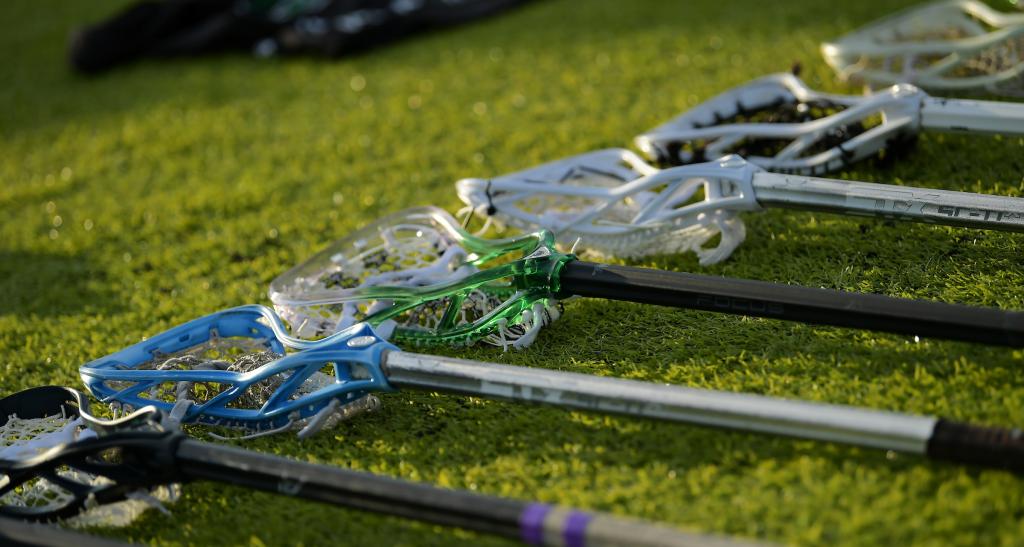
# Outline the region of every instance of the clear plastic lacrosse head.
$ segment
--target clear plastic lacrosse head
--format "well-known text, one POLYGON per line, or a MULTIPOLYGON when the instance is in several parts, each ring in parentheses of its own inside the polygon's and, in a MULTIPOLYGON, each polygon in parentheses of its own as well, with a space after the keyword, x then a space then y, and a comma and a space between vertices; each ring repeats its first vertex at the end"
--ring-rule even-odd
POLYGON ((607 149, 565 158, 521 171, 489 179, 471 178, 456 182, 457 193, 466 205, 463 214, 481 215, 521 230, 550 229, 562 245, 579 247, 602 255, 631 258, 670 253, 695 252, 704 265, 716 263, 728 257, 745 237, 744 225, 735 213, 759 209, 751 185, 752 174, 756 168, 735 156, 706 164, 660 170, 649 165, 634 153, 624 149, 607 149))
POLYGON ((569 258, 552 251, 550 234, 531 234, 511 239, 489 240, 470 235, 446 212, 433 206, 410 209, 388 216, 338 241, 275 279, 268 293, 277 311, 299 337, 315 339, 365 320, 395 342, 422 345, 447 344, 469 344, 481 340, 503 346, 528 344, 541 326, 558 315, 551 286, 554 267, 569 258))
POLYGON ((72 465, 57 465, 38 475, 26 472, 22 467, 17 478, 8 475, 7 470, 29 464, 72 444, 96 438, 98 433, 110 428, 149 428, 152 422, 154 409, 145 409, 117 421, 100 420, 88 414, 88 401, 77 391, 55 386, 47 386, 25 390, 0 399, 0 514, 21 518, 40 519, 65 518, 67 523, 76 526, 126 526, 150 507, 165 510, 162 504, 175 501, 180 493, 177 486, 169 485, 129 492, 124 500, 100 505, 89 504, 89 495, 114 486, 115 482, 96 470, 85 470, 72 465))
POLYGON ((908 138, 916 133, 920 124, 919 104, 926 95, 911 85, 900 85, 863 97, 820 93, 809 88, 795 75, 782 73, 763 77, 725 92, 693 108, 636 138, 636 144, 644 153, 662 164, 679 165, 704 162, 734 153, 761 167, 772 171, 806 174, 823 174, 877 153, 893 140, 908 138))
POLYGON ((864 81, 875 86, 881 86, 907 82, 929 90, 984 90, 1005 95, 1020 96, 1024 93, 1024 14, 1002 13, 980 2, 969 0, 950 0, 916 6, 877 21, 821 46, 826 61, 842 78, 864 81))

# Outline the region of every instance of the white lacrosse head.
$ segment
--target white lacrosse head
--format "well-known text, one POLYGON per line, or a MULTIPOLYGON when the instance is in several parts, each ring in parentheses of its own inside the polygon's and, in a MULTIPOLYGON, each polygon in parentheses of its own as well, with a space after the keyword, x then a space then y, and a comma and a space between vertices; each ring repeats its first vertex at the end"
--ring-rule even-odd
POLYGON ((820 93, 809 88, 795 75, 783 73, 760 78, 716 96, 636 138, 636 144, 644 153, 660 162, 675 165, 704 162, 730 154, 738 154, 750 162, 771 171, 806 174, 823 174, 877 153, 891 142, 907 139, 916 134, 920 126, 920 106, 926 94, 912 85, 902 84, 863 97, 820 93))
MULTIPOLYGON (((24 419, 11 415, 5 424, 0 425, 0 460, 25 460, 42 454, 55 447, 95 437, 96 433, 88 428, 81 417, 57 414, 42 418, 24 419)), ((149 508, 155 508, 167 512, 162 503, 174 502, 179 495, 179 486, 159 486, 149 491, 142 490, 128 494, 128 499, 118 502, 89 507, 67 521, 74 526, 107 526, 122 527, 128 525, 149 508)), ((75 496, 55 482, 39 477, 0 497, 0 505, 42 508, 63 506, 75 496)), ((59 476, 81 484, 101 484, 110 480, 101 476, 94 476, 72 468, 58 469, 59 476)))
POLYGON ((695 252, 704 266, 726 259, 745 238, 745 227, 736 212, 761 209, 753 197, 752 177, 757 168, 737 156, 703 164, 659 170, 647 164, 635 154, 625 149, 607 149, 570 157, 491 179, 464 179, 456 182, 457 194, 468 205, 461 214, 478 214, 525 231, 542 228, 552 231, 563 245, 574 245, 578 241, 583 248, 605 255, 632 258, 663 253, 695 252), (714 237, 721 235, 717 244, 710 245, 714 237))
POLYGON ((824 43, 821 48, 826 61, 844 79, 859 79, 875 85, 888 85, 906 82, 931 90, 957 90, 984 89, 996 93, 1019 96, 1024 93, 1024 14, 1005 14, 975 0, 945 0, 911 8, 882 19, 831 42, 824 43))

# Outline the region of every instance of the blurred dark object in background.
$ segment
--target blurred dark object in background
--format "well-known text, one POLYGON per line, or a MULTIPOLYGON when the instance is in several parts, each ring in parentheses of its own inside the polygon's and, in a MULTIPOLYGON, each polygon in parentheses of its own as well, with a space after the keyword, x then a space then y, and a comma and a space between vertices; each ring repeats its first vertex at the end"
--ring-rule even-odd
POLYGON ((190 56, 229 50, 251 50, 255 55, 312 54, 335 57, 361 51, 396 40, 415 32, 466 22, 498 13, 528 0, 144 0, 133 5, 107 20, 76 31, 70 40, 69 61, 74 70, 86 74, 95 74, 144 57, 190 56))

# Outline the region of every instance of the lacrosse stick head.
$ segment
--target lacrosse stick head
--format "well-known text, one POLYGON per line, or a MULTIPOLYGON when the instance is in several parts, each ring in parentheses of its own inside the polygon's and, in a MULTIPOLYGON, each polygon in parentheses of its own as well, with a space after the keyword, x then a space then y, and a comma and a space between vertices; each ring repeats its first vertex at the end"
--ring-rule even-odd
POLYGON ((809 88, 795 75, 782 73, 763 77, 725 92, 693 108, 636 138, 636 144, 644 153, 663 164, 676 165, 698 163, 736 153, 748 161, 771 171, 806 174, 824 174, 878 153, 892 142, 913 138, 920 125, 919 107, 925 93, 910 85, 899 85, 862 97, 819 93, 809 88))
POLYGON ((394 342, 418 345, 460 345, 483 341, 497 345, 521 347, 532 342, 539 328, 559 315, 556 302, 557 274, 563 263, 573 257, 554 251, 552 234, 537 233, 509 239, 491 240, 476 237, 463 230, 447 212, 431 206, 402 211, 380 220, 336 242, 273 281, 268 294, 279 312, 301 338, 317 338, 361 321, 380 326, 394 342))
POLYGON ((607 149, 564 158, 525 170, 489 179, 471 178, 456 182, 457 193, 466 206, 462 214, 482 215, 521 230, 549 229, 563 245, 577 245, 602 255, 635 258, 658 254, 695 252, 704 266, 726 259, 745 237, 745 228, 737 212, 759 209, 751 183, 756 167, 735 155, 703 164, 659 170, 649 165, 634 153, 624 149, 607 149))
POLYGON ((822 51, 826 61, 842 79, 859 80, 877 86, 908 82, 930 90, 983 90, 1013 96, 1024 95, 1024 14, 1010 14, 999 12, 980 2, 972 0, 947 0, 916 6, 877 21, 822 46, 822 51))
POLYGON ((177 421, 238 428, 253 436, 302 427, 301 436, 306 436, 362 410, 372 410, 378 404, 369 392, 391 389, 380 367, 381 352, 396 348, 377 336, 368 325, 360 324, 313 343, 289 336, 277 315, 265 306, 249 305, 222 311, 186 323, 81 367, 80 374, 89 391, 101 401, 126 411, 151 405, 166 412, 177 421), (286 355, 287 348, 304 350, 286 355))
POLYGON ((150 472, 149 467, 160 459, 149 453, 140 461, 130 446, 141 439, 159 443, 173 442, 173 432, 163 427, 160 413, 153 407, 143 408, 118 420, 102 420, 89 414, 88 398, 76 390, 54 386, 27 389, 0 400, 0 515, 31 520, 50 520, 71 518, 74 525, 125 525, 146 508, 159 504, 157 498, 172 502, 177 495, 174 487, 151 488, 176 482, 164 472, 150 472))

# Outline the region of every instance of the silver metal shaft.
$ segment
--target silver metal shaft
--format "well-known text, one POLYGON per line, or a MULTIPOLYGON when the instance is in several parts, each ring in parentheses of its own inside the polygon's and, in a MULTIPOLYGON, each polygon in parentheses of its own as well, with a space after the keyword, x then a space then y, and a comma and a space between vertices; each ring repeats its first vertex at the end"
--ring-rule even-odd
POLYGON ((534 368, 512 366, 403 352, 391 351, 384 355, 382 361, 389 382, 397 387, 423 389, 501 399, 535 402, 604 413, 610 413, 842 443, 924 455, 937 418, 753 395, 706 390, 534 368))
POLYGON ((935 97, 925 97, 921 105, 921 124, 924 129, 946 132, 1015 135, 1024 134, 1024 104, 1005 101, 983 101, 960 99, 950 99, 935 97))
POLYGON ((754 174, 753 184, 757 200, 760 205, 887 218, 945 225, 1018 232, 1024 232, 1024 198, 1006 197, 972 193, 908 187, 852 181, 847 181, 763 172, 754 174))

